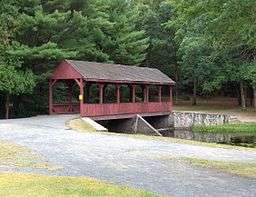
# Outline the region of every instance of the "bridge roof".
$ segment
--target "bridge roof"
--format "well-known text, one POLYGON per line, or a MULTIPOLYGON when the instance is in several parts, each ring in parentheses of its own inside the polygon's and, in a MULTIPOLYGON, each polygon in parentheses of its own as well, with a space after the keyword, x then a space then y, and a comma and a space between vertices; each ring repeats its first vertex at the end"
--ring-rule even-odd
POLYGON ((81 75, 88 81, 96 81, 115 82, 142 83, 165 84, 174 84, 175 82, 166 75, 159 70, 154 68, 131 66, 116 64, 101 63, 93 62, 82 61, 70 60, 64 60, 71 66, 81 75))

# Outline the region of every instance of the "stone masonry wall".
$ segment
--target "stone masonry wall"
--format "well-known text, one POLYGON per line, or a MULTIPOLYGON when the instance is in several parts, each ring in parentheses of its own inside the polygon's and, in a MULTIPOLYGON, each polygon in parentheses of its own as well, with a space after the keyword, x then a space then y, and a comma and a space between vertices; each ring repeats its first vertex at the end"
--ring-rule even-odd
POLYGON ((229 115, 221 114, 211 114, 195 112, 173 112, 172 116, 174 123, 174 127, 177 128, 189 128, 194 125, 219 125, 227 123, 230 121, 230 117, 229 115))

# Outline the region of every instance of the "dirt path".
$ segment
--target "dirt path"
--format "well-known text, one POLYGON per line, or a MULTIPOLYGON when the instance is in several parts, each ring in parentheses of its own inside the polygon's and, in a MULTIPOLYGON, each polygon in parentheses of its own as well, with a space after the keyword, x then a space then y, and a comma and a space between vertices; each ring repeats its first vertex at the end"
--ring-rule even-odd
MULTIPOLYGON (((123 135, 112 135, 101 133, 80 133, 69 129, 65 127, 65 122, 74 116, 40 116, 32 118, 12 120, 0 120, 0 139, 9 140, 29 148, 38 152, 46 158, 52 164, 64 167, 61 170, 53 172, 39 171, 35 171, 40 173, 47 173, 55 175, 74 176, 88 176, 108 181, 119 184, 145 189, 163 194, 168 194, 176 196, 246 196, 246 197, 255 196, 256 192, 256 179, 241 177, 208 169, 190 166, 190 165, 178 162, 171 158, 186 157, 193 157, 203 159, 221 160, 230 161, 237 161, 249 163, 256 163, 256 151, 239 150, 216 148, 185 144, 181 144, 151 139, 138 139, 123 135)), ((34 171, 33 169, 25 169, 25 171, 34 171)), ((4 169, 6 170, 20 170, 22 169, 4 169)))

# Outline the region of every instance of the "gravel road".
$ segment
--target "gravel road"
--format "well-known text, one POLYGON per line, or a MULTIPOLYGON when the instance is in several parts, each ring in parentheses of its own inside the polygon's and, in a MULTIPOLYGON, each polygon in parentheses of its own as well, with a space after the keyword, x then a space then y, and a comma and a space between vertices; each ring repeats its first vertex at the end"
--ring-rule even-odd
POLYGON ((192 157, 204 159, 246 162, 247 163, 256 163, 256 151, 239 150, 216 148, 195 145, 181 144, 151 139, 139 139, 123 135, 119 135, 89 132, 87 133, 82 133, 71 130, 65 126, 65 122, 75 117, 70 115, 62 115, 60 116, 39 116, 30 118, 0 121, 0 139, 8 140, 27 147, 39 153, 43 156, 51 163, 64 167, 60 170, 52 172, 37 171, 30 169, 31 172, 47 173, 52 175, 75 176, 88 176, 118 184, 141 188, 162 194, 186 197, 194 196, 201 197, 211 196, 256 197, 256 179, 241 177, 209 169, 194 167, 171 158, 184 157, 192 157))

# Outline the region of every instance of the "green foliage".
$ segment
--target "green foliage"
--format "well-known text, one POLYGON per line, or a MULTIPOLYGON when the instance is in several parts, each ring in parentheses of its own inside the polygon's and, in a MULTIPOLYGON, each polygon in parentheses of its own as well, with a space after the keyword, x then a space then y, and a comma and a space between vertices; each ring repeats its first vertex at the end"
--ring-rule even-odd
POLYGON ((31 70, 26 70, 18 69, 22 64, 19 60, 19 58, 8 54, 7 52, 10 48, 11 43, 11 39, 17 27, 17 17, 16 19, 17 10, 13 1, 9 1, 8 3, 0 4, 1 14, 0 21, 1 19, 0 31, 2 35, 0 39, 0 92, 5 92, 3 93, 17 95, 27 93, 31 93, 36 83, 36 78, 31 70))
POLYGON ((185 161, 187 164, 205 168, 213 169, 217 170, 231 174, 233 174, 241 176, 255 178, 256 176, 256 165, 253 163, 249 163, 241 162, 243 163, 237 162, 223 161, 202 159, 186 157, 185 157, 181 159, 181 160, 185 161))
POLYGON ((187 83, 195 81, 194 80, 201 84, 201 86, 205 86, 208 91, 209 89, 206 84, 208 82, 206 79, 211 76, 212 70, 216 68, 209 61, 209 56, 212 50, 208 47, 207 43, 202 41, 203 37, 186 37, 180 45, 179 52, 178 50, 180 57, 181 55, 181 69, 182 75, 184 79, 187 79, 187 83))
POLYGON ((82 196, 93 197, 97 196, 114 197, 125 197, 129 196, 140 197, 161 197, 161 195, 146 191, 107 183, 90 178, 84 177, 75 178, 69 177, 64 177, 50 176, 34 174, 10 173, 0 173, 0 195, 3 196, 11 196, 9 195, 24 197, 30 196, 33 197, 56 196, 82 196))
POLYGON ((230 133, 243 134, 251 134, 256 135, 256 124, 254 123, 246 123, 242 124, 226 124, 222 125, 204 126, 195 126, 192 128, 193 132, 211 133, 221 133, 226 134, 230 133))
POLYGON ((17 43, 13 43, 12 48, 8 51, 7 51, 10 56, 16 57, 20 59, 31 60, 36 60, 40 59, 45 60, 58 60, 73 57, 75 57, 76 53, 71 51, 67 51, 59 49, 56 43, 53 43, 49 42, 47 43, 37 47, 31 47, 17 43))
POLYGON ((191 70, 199 74, 197 77, 208 79, 213 82, 201 82, 198 84, 202 87, 203 91, 211 92, 222 87, 221 85, 228 81, 238 82, 247 80, 251 83, 251 78, 245 77, 245 69, 249 74, 254 68, 249 66, 256 56, 255 50, 256 46, 255 44, 256 36, 254 32, 256 27, 255 24, 256 17, 255 10, 256 2, 252 0, 245 1, 243 0, 218 1, 214 0, 205 1, 201 0, 197 1, 193 0, 172 0, 171 3, 175 9, 175 20, 170 20, 168 26, 176 28, 175 38, 179 46, 181 60, 180 64, 184 68, 185 74, 189 75, 191 79, 195 79, 195 75, 191 75, 191 70), (192 43, 196 40, 195 44, 192 43), (189 69, 186 67, 192 67, 189 69))
POLYGON ((149 38, 149 47, 147 51, 146 59, 143 64, 152 67, 156 67, 160 69, 166 73, 170 75, 174 73, 170 68, 171 65, 177 65, 177 60, 176 56, 177 48, 176 44, 174 40, 174 34, 175 32, 173 28, 167 28, 166 24, 168 21, 173 19, 173 7, 164 0, 152 1, 146 1, 140 0, 142 1, 137 1, 139 14, 138 17, 138 27, 144 30, 149 38))
POLYGON ((36 78, 32 72, 28 70, 25 71, 25 72, 17 70, 14 66, 12 66, 0 65, 0 91, 6 93, 15 95, 32 93, 34 86, 35 88, 36 82, 36 78))
POLYGON ((91 61, 108 62, 112 62, 126 64, 139 64, 145 59, 148 46, 148 39, 144 31, 136 27, 137 17, 137 7, 124 0, 107 1, 99 0, 89 0, 85 1, 77 0, 48 0, 44 1, 34 0, 27 0, 9 1, 5 0, 0 2, 0 32, 1 36, 0 41, 0 71, 1 75, 0 82, 0 91, 3 96, 6 94, 17 95, 31 93, 34 95, 33 100, 26 103, 34 107, 27 108, 25 102, 21 102, 26 96, 22 96, 17 102, 16 114, 23 113, 25 115, 33 113, 24 109, 41 111, 40 104, 46 109, 47 103, 46 94, 42 95, 42 91, 47 91, 47 80, 54 67, 60 60, 67 59, 78 59, 91 61))
POLYGON ((242 71, 243 75, 245 80, 249 81, 250 84, 254 87, 256 87, 256 62, 252 62, 245 66, 246 68, 246 69, 242 71))
POLYGON ((233 0, 227 1, 213 0, 90 0, 1 0, 0 5, 0 70, 2 78, 0 78, 0 101, 4 102, 6 94, 20 95, 16 101, 17 105, 16 114, 22 113, 25 115, 37 112, 44 113, 47 107, 47 81, 50 74, 59 61, 65 59, 74 59, 91 61, 119 63, 123 64, 156 67, 178 81, 177 85, 179 89, 187 93, 191 93, 191 85, 196 86, 196 92, 204 95, 214 94, 226 84, 230 84, 234 87, 241 83, 255 88, 256 30, 256 14, 255 10, 256 4, 255 0, 233 0), (34 100, 27 98, 26 93, 32 93, 34 100), (8 81, 12 77, 12 82, 8 81))
POLYGON ((96 39, 95 41, 100 48, 109 56, 108 60, 116 63, 129 64, 138 64, 142 62, 145 58, 146 50, 148 46, 148 39, 146 36, 144 31, 142 29, 141 31, 136 29, 136 18, 138 14, 136 7, 134 9, 127 1, 119 0, 110 0, 106 1, 98 0, 91 4, 93 5, 95 10, 93 14, 97 29, 94 27, 94 36, 96 39))

